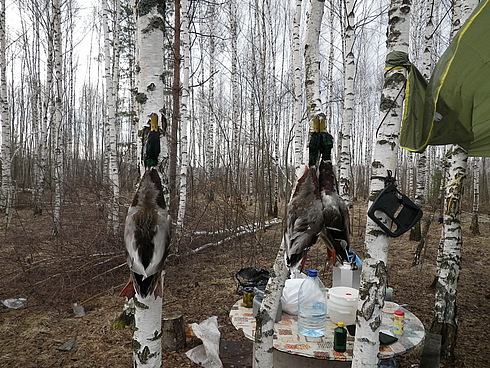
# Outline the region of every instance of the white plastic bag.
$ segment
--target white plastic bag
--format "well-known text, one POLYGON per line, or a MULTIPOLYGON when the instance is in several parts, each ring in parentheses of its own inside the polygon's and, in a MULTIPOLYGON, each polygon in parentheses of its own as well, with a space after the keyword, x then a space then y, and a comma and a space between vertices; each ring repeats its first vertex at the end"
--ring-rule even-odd
POLYGON ((186 352, 186 356, 195 363, 205 368, 222 368, 223 366, 219 356, 219 351, 220 333, 218 329, 217 316, 213 316, 198 324, 194 323, 190 325, 195 335, 204 343, 186 352))
POLYGON ((302 278, 295 278, 293 279, 288 279, 286 280, 281 299, 282 309, 285 312, 292 315, 298 315, 298 295, 299 289, 302 283, 306 279, 302 278))

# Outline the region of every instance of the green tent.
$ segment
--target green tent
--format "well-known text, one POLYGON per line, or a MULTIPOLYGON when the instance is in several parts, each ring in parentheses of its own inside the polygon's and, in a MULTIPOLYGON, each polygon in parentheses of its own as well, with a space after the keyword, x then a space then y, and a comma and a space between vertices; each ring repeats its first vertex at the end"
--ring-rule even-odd
MULTIPOLYGON (((470 156, 490 157, 490 0, 483 0, 462 27, 438 62, 428 85, 413 65, 406 66, 409 70, 405 95, 405 106, 400 135, 400 146, 410 151, 421 152, 429 145, 458 144, 467 150, 470 156)), ((393 55, 392 59, 399 59, 401 55, 393 55)))

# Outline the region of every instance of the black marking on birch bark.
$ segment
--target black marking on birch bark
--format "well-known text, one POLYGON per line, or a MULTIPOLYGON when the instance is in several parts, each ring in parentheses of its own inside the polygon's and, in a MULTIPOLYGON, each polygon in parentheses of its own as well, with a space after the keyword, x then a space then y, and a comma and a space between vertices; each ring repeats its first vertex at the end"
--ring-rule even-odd
POLYGON ((132 347, 134 352, 138 352, 140 350, 141 346, 141 345, 137 340, 133 339, 132 340, 132 347))
POLYGON ((378 229, 375 229, 371 230, 367 233, 375 237, 377 237, 381 236, 386 235, 384 231, 378 229))
MULTIPOLYGON (((384 289, 380 288, 379 285, 386 285, 387 274, 386 273, 386 266, 384 262, 379 262, 376 264, 369 267, 375 268, 375 276, 378 281, 369 282, 360 288, 360 296, 361 300, 364 300, 363 304, 359 312, 359 316, 363 317, 367 321, 371 319, 377 306, 380 310, 383 306, 384 294, 384 289), (376 288, 377 290, 372 296, 370 291, 376 288)), ((381 325, 381 315, 378 315, 369 325, 373 331, 381 325)))
POLYGON ((149 19, 148 25, 142 30, 143 35, 144 34, 151 33, 152 31, 159 30, 163 32, 165 27, 164 22, 162 18, 157 16, 154 16, 149 19))
POLYGON ((135 295, 134 299, 135 307, 137 307, 141 309, 149 309, 149 306, 139 301, 136 297, 135 295))
POLYGON ((148 346, 145 346, 141 352, 137 353, 137 354, 139 361, 143 364, 145 364, 149 361, 148 360, 156 356, 157 355, 156 351, 155 353, 150 353, 150 350, 148 346))
POLYGON ((146 102, 148 99, 147 95, 144 93, 137 93, 135 97, 135 99, 138 103, 142 104, 146 103, 146 102))
POLYGON ((140 17, 146 15, 152 11, 159 3, 161 1, 157 0, 138 0, 136 4, 136 15, 140 17))
POLYGON ((156 330, 155 332, 154 330, 154 336, 148 340, 151 341, 155 341, 159 340, 162 336, 163 333, 161 329, 160 331, 156 330))

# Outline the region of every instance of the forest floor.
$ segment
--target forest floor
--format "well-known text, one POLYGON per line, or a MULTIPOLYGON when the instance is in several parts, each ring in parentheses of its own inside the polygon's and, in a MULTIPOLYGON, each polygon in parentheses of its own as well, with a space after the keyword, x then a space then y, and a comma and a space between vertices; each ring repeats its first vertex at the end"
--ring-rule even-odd
MULTIPOLYGON (((27 308, 17 310, 9 309, 0 304, 0 366, 7 368, 49 368, 53 367, 114 368, 131 367, 131 328, 115 329, 113 325, 122 310, 124 299, 117 295, 129 276, 121 238, 107 240, 103 211, 95 205, 97 198, 81 200, 73 198, 73 205, 67 204, 63 212, 63 227, 60 235, 53 238, 51 214, 47 211, 41 216, 33 216, 28 205, 17 204, 10 228, 0 236, 0 300, 15 297, 27 297, 27 308), (86 311, 85 317, 75 318, 71 303, 81 303, 86 311), (58 350, 61 345, 75 337, 77 342, 70 351, 58 350)), ((278 224, 264 231, 256 232, 192 254, 186 253, 204 244, 223 239, 226 235, 211 237, 188 234, 178 242, 180 255, 170 257, 166 271, 164 295, 164 312, 180 311, 187 325, 217 315, 222 341, 245 341, 243 334, 235 329, 229 319, 229 310, 238 298, 235 274, 241 267, 256 266, 271 270, 280 242, 282 225, 278 224)), ((459 282, 457 303, 459 326, 455 363, 443 367, 490 368, 490 343, 487 320, 490 303, 490 276, 488 242, 490 235, 490 217, 480 214, 480 236, 472 236, 469 230, 470 216, 465 213, 462 220, 464 236, 462 270, 459 282)), ((412 267, 411 263, 417 243, 409 241, 408 233, 392 241, 389 252, 388 284, 394 288, 394 301, 403 305, 420 318, 427 330, 431 326, 434 304, 434 291, 430 286, 434 278, 436 252, 442 226, 435 220, 430 231, 421 266, 412 267)), ((206 205, 191 204, 188 210, 188 228, 195 230, 213 230, 230 227, 229 222, 246 215, 238 211, 232 216, 223 209, 227 206, 217 200, 206 205)), ((362 254, 366 205, 356 204, 351 212, 353 232, 352 247, 358 254, 362 254)), ((318 269, 326 285, 330 282, 331 266, 325 262, 324 251, 320 245, 310 250, 308 267, 318 269)), ((163 367, 198 367, 185 357, 185 352, 198 343, 193 339, 183 351, 164 352, 163 367)), ((420 353, 420 349, 397 359, 402 368, 417 367, 420 353)), ((247 216, 254 211, 246 208, 247 216)))

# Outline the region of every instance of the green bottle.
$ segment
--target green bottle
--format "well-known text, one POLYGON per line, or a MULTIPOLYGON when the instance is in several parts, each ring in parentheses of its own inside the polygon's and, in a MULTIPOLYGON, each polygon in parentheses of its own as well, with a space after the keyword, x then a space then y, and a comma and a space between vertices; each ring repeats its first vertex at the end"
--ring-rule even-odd
POLYGON ((346 350, 347 335, 347 331, 344 327, 344 323, 342 322, 338 322, 337 326, 339 326, 334 329, 334 350, 338 352, 345 352, 346 350))

